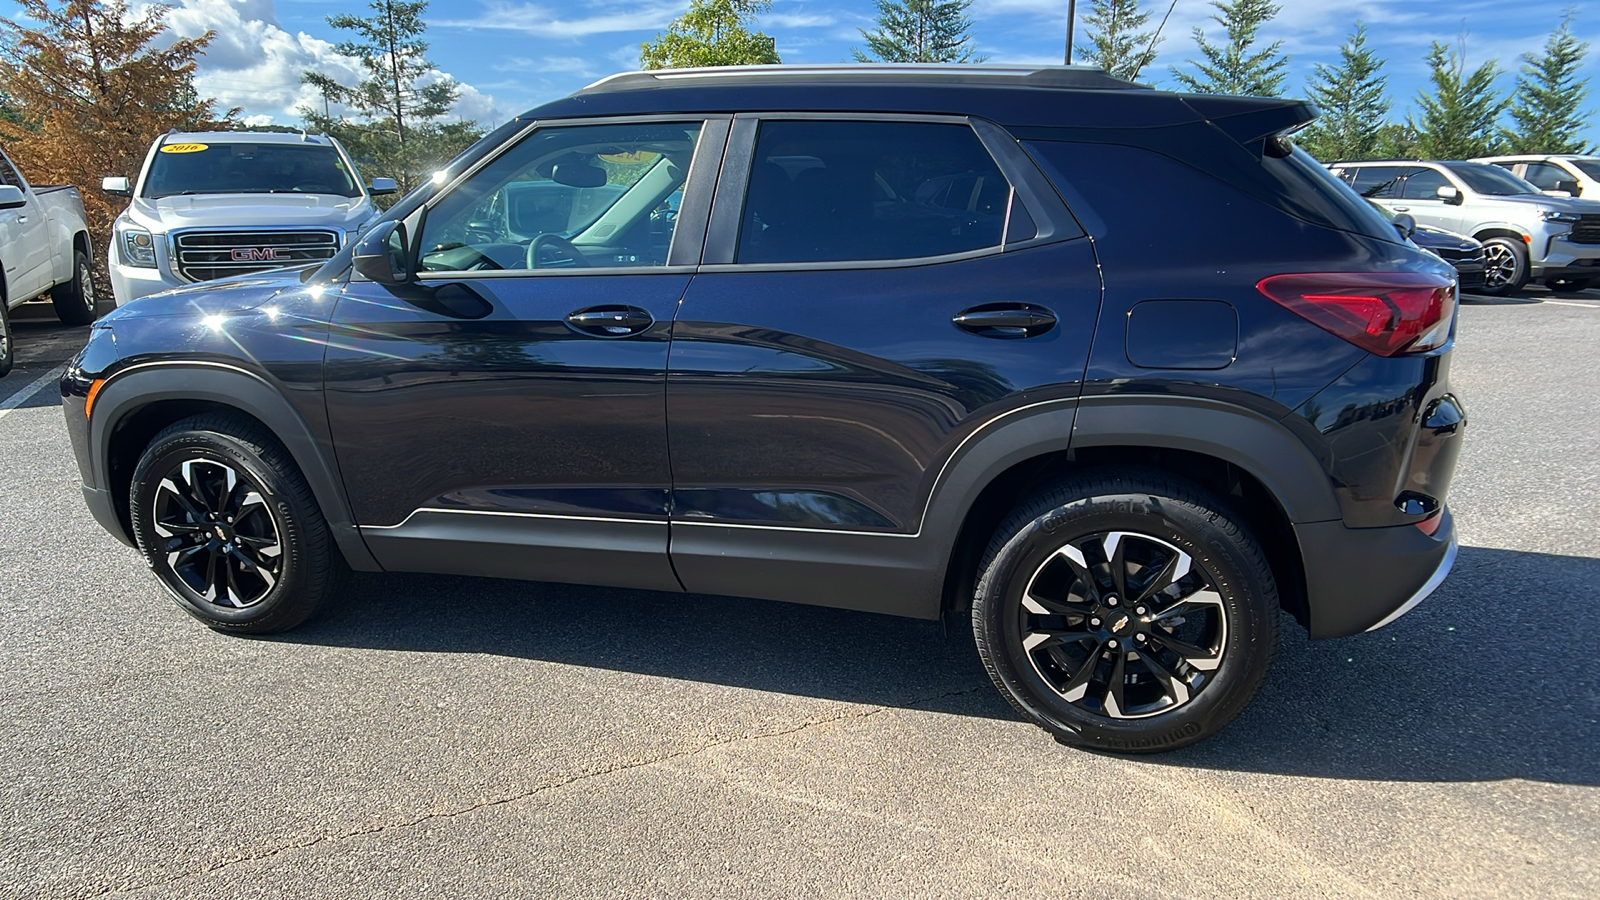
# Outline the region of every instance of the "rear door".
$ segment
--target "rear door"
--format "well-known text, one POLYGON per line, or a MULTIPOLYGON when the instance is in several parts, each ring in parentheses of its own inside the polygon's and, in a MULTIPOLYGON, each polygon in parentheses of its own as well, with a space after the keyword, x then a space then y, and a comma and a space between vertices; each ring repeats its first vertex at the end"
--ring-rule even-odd
POLYGON ((718 185, 704 263, 683 298, 675 328, 666 395, 673 476, 673 562, 686 589, 901 612, 889 544, 919 535, 925 507, 941 468, 965 436, 1021 404, 1076 399, 1098 310, 1101 287, 1091 245, 1030 160, 995 126, 958 117, 793 115, 738 116, 718 185))

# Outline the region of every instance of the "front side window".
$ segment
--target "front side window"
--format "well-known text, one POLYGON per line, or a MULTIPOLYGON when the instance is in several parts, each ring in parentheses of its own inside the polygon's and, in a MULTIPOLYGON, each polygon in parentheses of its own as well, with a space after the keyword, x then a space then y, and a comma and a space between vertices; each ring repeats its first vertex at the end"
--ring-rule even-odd
POLYGON ((696 123, 633 123, 540 128, 465 180, 427 209, 420 237, 420 267, 424 272, 556 269, 666 265, 684 183, 702 126, 696 123))
POLYGON ((1558 190, 1560 183, 1575 180, 1571 175, 1561 168, 1552 164, 1541 162, 1531 162, 1526 165, 1524 179, 1542 190, 1558 190))
POLYGON ((1445 162, 1444 166, 1472 190, 1479 194, 1491 196, 1514 196, 1540 193, 1533 185, 1500 167, 1488 164, 1467 162, 1445 162))
POLYGON ((354 198, 363 196, 361 187, 340 154, 332 145, 308 143, 206 143, 191 142, 163 144, 154 155, 143 188, 143 196, 152 199, 193 194, 274 193, 300 193, 323 194, 354 198))
POLYGON ((923 258, 1000 247, 1012 198, 1010 186, 973 131, 964 124, 774 120, 761 123, 746 196, 735 262, 744 263, 833 262, 923 258))
POLYGON ((23 182, 18 173, 7 158, 0 156, 0 184, 10 185, 21 189, 25 189, 23 182))
POLYGON ((1403 189, 1402 196, 1406 199, 1439 200, 1438 188, 1452 186, 1448 179, 1441 173, 1435 170, 1418 168, 1411 170, 1403 189))

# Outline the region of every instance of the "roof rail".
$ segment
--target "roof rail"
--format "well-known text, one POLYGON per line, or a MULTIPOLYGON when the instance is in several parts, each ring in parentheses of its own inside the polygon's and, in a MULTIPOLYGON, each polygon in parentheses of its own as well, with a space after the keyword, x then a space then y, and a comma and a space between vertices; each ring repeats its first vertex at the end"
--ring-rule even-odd
POLYGON ((641 70, 620 73, 603 78, 580 89, 578 94, 659 86, 681 82, 729 79, 774 82, 789 80, 856 81, 937 81, 979 83, 991 79, 1050 86, 1119 89, 1143 89, 1147 87, 1113 77, 1097 66, 1026 66, 981 64, 871 63, 847 63, 843 64, 803 64, 757 65, 641 70))

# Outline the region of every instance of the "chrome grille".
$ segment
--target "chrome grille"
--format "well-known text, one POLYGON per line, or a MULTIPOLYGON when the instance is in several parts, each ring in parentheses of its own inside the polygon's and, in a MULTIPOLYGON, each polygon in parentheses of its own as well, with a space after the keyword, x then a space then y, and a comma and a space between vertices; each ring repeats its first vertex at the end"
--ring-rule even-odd
POLYGON ((1569 239, 1572 243, 1589 244, 1600 244, 1600 214, 1586 214, 1581 216, 1581 220, 1573 226, 1569 239))
POLYGON ((298 230, 294 231, 257 231, 189 232, 177 234, 174 243, 177 275, 189 281, 204 281, 236 275, 250 274, 330 259, 339 251, 340 239, 337 232, 326 230, 298 230))

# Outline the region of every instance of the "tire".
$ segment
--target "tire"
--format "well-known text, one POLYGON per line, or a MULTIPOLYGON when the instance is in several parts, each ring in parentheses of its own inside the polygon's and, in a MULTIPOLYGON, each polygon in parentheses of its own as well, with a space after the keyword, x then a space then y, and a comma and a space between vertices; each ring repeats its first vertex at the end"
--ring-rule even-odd
POLYGON ((1554 278, 1546 281, 1545 286, 1554 292, 1563 293, 1577 293, 1588 289, 1595 279, 1587 278, 1554 278))
POLYGON ((1167 751, 1195 743, 1222 729, 1251 702, 1270 667, 1278 636, 1278 594, 1261 546, 1216 497, 1198 486, 1154 470, 1120 469, 1087 473, 1056 482, 1019 506, 999 528, 985 554, 971 614, 979 655, 998 690, 1024 717, 1052 733, 1061 743, 1095 750, 1135 753, 1167 751), (1122 579, 1112 577, 1119 562, 1122 579))
POLYGON ((57 316, 62 323, 71 326, 88 325, 96 319, 96 294, 90 262, 83 252, 75 249, 73 276, 69 282, 57 286, 51 290, 52 303, 57 316))
POLYGON ((308 619, 337 588, 347 571, 322 514, 301 473, 283 446, 252 420, 230 414, 206 414, 179 421, 155 435, 136 466, 130 489, 130 513, 138 548, 161 583, 184 610, 220 632, 263 634, 288 630, 308 619))
POLYGON ((1477 293, 1495 296, 1508 296, 1522 289, 1529 279, 1529 258, 1527 245, 1520 240, 1506 237, 1492 237, 1483 241, 1485 252, 1485 264, 1484 283, 1477 293))
POLYGON ((15 350, 15 341, 9 318, 9 313, 4 296, 0 294, 0 377, 7 375, 13 369, 15 350))

